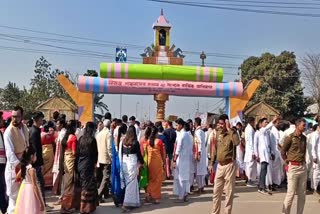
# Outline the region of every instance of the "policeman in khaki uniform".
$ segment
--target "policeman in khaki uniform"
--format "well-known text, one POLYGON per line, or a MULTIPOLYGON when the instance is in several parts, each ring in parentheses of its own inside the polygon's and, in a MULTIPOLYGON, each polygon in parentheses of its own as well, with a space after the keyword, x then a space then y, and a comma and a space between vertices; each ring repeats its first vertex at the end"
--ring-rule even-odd
POLYGON ((286 197, 283 206, 282 214, 289 214, 290 212, 294 197, 296 193, 298 198, 297 203, 297 214, 303 214, 304 207, 305 203, 306 187, 307 177, 307 170, 305 161, 306 151, 306 138, 303 133, 305 129, 306 125, 306 121, 303 119, 298 119, 296 122, 296 127, 295 131, 284 139, 284 141, 281 152, 282 157, 288 165, 288 172, 287 176, 288 184, 286 197))
POLYGON ((215 150, 211 156, 212 157, 210 163, 209 170, 211 170, 216 159, 218 162, 215 178, 215 183, 213 193, 213 205, 212 214, 219 214, 221 206, 221 198, 224 188, 226 193, 225 202, 225 214, 231 214, 233 202, 233 198, 235 185, 236 175, 236 147, 240 142, 239 136, 236 131, 230 128, 230 124, 228 120, 228 116, 224 114, 219 117, 216 138, 215 150))

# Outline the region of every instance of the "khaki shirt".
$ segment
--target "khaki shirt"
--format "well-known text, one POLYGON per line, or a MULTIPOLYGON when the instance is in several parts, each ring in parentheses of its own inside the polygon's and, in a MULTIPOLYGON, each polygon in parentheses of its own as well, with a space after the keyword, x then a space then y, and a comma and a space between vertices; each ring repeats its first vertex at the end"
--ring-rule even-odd
POLYGON ((231 129, 230 130, 222 134, 222 130, 217 130, 216 137, 216 141, 215 150, 213 150, 211 157, 211 164, 212 166, 215 160, 219 162, 224 162, 229 161, 236 158, 236 146, 239 145, 240 141, 239 136, 235 130, 231 129))
POLYGON ((302 162, 306 161, 305 160, 306 150, 306 145, 307 145, 306 141, 306 137, 302 134, 299 136, 297 136, 295 132, 289 135, 290 136, 285 137, 283 145, 281 150, 281 154, 283 158, 287 157, 287 161, 302 162))

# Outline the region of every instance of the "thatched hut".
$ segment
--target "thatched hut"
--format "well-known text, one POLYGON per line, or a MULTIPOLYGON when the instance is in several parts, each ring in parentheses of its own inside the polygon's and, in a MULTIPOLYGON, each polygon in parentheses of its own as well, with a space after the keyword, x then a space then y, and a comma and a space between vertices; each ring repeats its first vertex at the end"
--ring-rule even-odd
POLYGON ((65 99, 54 96, 54 97, 51 98, 42 103, 38 106, 37 106, 35 110, 37 110, 43 112, 46 120, 52 120, 53 118, 53 114, 56 110, 57 111, 61 114, 65 114, 68 120, 76 118, 77 108, 74 104, 69 101, 65 99))
POLYGON ((263 102, 261 102, 252 106, 245 111, 244 114, 246 118, 250 117, 254 117, 256 120, 256 122, 260 119, 265 117, 269 120, 267 121, 272 121, 275 115, 279 115, 280 113, 278 110, 271 106, 263 102))

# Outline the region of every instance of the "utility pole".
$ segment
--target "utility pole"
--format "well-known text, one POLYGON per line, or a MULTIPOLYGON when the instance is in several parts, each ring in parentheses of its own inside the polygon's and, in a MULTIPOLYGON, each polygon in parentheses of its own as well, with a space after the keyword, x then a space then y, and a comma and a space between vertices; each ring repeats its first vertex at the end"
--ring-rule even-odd
POLYGON ((120 94, 120 114, 119 118, 123 117, 122 116, 122 94, 120 94))
POLYGON ((197 102, 197 106, 196 113, 199 114, 199 99, 197 102))

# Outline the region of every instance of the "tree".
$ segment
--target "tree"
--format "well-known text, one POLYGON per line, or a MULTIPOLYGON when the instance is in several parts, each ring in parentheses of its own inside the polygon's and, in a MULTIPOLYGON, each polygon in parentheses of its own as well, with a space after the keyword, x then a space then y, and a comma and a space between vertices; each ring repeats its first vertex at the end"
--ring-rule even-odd
POLYGON ((247 108, 259 102, 264 101, 280 111, 284 117, 291 115, 296 116, 302 116, 308 104, 303 95, 303 89, 300 78, 301 73, 296 62, 296 55, 292 52, 284 51, 278 56, 268 53, 261 54, 261 57, 250 57, 244 61, 240 67, 242 74, 242 81, 245 86, 253 79, 257 79, 261 81, 261 85, 257 90, 252 99, 248 104, 247 108))
POLYGON ((56 79, 58 75, 64 75, 69 78, 69 73, 58 69, 53 69, 52 70, 51 65, 42 55, 36 62, 34 73, 34 76, 31 80, 31 88, 30 92, 35 99, 35 103, 33 103, 34 107, 45 101, 51 97, 55 95, 68 100, 72 102, 73 104, 73 101, 66 91, 63 88, 56 79))
MULTIPOLYGON (((108 106, 104 103, 103 103, 102 99, 104 98, 104 94, 94 94, 94 110, 99 109, 101 114, 99 114, 95 113, 95 117, 97 120, 101 120, 105 111, 109 111, 108 108, 108 106)), ((94 70, 87 70, 87 72, 83 75, 86 76, 98 77, 98 73, 94 70)))
POLYGON ((303 71, 303 75, 305 78, 307 92, 308 91, 312 97, 314 102, 320 107, 320 54, 307 54, 302 58, 301 63, 304 69, 303 71))
POLYGON ((1 96, 2 108, 5 109, 9 110, 13 109, 16 105, 21 105, 21 99, 23 95, 23 93, 16 84, 17 83, 9 82, 1 92, 1 96))

